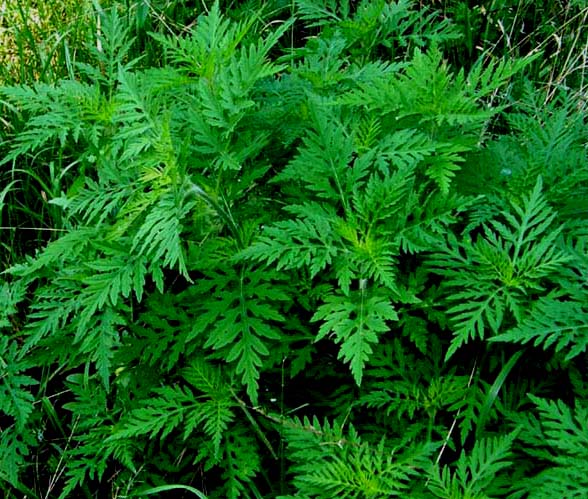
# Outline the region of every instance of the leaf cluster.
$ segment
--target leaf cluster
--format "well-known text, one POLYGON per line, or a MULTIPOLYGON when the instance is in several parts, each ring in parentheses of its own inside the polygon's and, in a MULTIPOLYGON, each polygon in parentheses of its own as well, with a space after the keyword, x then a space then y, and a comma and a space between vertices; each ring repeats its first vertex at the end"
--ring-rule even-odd
POLYGON ((208 498, 368 498, 401 497, 459 499, 518 498, 581 497, 586 489, 586 427, 588 423, 585 358, 588 343, 587 166, 585 115, 565 89, 545 107, 534 82, 523 77, 539 56, 480 58, 456 68, 448 55, 461 31, 440 12, 407 1, 299 1, 231 10, 214 1, 183 34, 136 33, 123 8, 95 8, 100 28, 86 59, 72 66, 72 76, 54 82, 0 87, 0 99, 12 122, 2 139, 0 163, 10 181, 0 192, 0 216, 21 223, 34 215, 52 230, 3 258, 10 263, 0 278, 0 486, 8 497, 139 496, 180 489, 208 498), (15 201, 24 176, 38 183, 42 194, 31 206, 15 201), (135 57, 141 42, 159 59, 135 57))

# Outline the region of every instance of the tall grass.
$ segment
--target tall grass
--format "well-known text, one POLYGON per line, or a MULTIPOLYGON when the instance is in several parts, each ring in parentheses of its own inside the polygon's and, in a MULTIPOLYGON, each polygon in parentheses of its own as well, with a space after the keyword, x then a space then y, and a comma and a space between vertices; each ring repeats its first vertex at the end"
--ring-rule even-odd
POLYGON ((0 83, 28 83, 34 81, 49 82, 64 76, 72 76, 73 62, 78 58, 84 59, 84 45, 92 39, 95 27, 92 0, 83 0, 79 1, 67 0, 56 2, 48 0, 3 0, 0 10, 0 83))

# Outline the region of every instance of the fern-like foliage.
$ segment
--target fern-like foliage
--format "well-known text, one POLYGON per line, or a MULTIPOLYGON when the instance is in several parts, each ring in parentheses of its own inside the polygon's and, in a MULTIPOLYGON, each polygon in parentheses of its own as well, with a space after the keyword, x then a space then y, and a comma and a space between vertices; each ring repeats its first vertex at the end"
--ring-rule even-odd
POLYGON ((364 368, 372 352, 372 345, 378 342, 378 335, 390 330, 387 321, 397 320, 398 316, 393 307, 385 296, 368 296, 364 289, 348 297, 335 295, 327 297, 326 303, 319 307, 312 320, 322 322, 316 339, 319 340, 330 335, 334 335, 334 341, 341 344, 339 355, 345 362, 349 363, 352 374, 357 384, 361 384, 364 368))
POLYGON ((511 449, 515 434, 485 439, 477 441, 469 455, 463 451, 456 463, 453 474, 449 468, 436 465, 430 473, 430 480, 428 486, 434 496, 443 499, 467 499, 491 497, 496 497, 508 482, 508 478, 499 476, 511 465, 511 449))
MULTIPOLYGON (((252 140, 265 132, 241 132, 241 122, 256 112, 257 84, 283 68, 269 61, 268 54, 289 24, 263 38, 245 36, 256 21, 252 18, 236 25, 224 18, 217 3, 200 21, 192 36, 175 47, 171 38, 156 38, 178 57, 185 46, 193 56, 189 67, 177 59, 177 69, 135 71, 136 62, 128 57, 133 41, 129 29, 115 8, 99 12, 102 27, 94 56, 96 65, 80 64, 81 81, 63 81, 52 87, 2 88, 2 96, 25 120, 24 130, 15 137, 3 162, 13 162, 49 149, 66 158, 74 154, 65 189, 50 202, 62 209, 68 230, 27 262, 9 270, 21 283, 10 288, 10 293, 32 291, 22 350, 44 365, 56 364, 67 370, 87 362, 109 394, 121 379, 140 388, 140 394, 157 394, 158 406, 131 414, 123 432, 104 447, 106 426, 89 424, 77 438, 80 443, 71 458, 78 463, 85 456, 102 455, 83 465, 71 464, 63 497, 89 479, 101 480, 109 459, 118 459, 134 471, 132 437, 145 434, 168 438, 180 419, 169 407, 186 404, 193 396, 189 387, 159 389, 128 377, 130 361, 155 362, 159 355, 136 357, 147 335, 139 334, 137 340, 128 336, 151 327, 160 307, 153 306, 154 313, 143 310, 145 323, 135 325, 132 319, 151 294, 155 287, 162 294, 168 285, 165 273, 176 272, 184 282, 191 282, 190 274, 206 267, 188 259, 186 238, 203 239, 213 232, 228 230, 237 241, 242 235, 232 212, 232 197, 239 198, 267 168, 262 165, 242 174, 242 166, 259 152, 265 141, 252 140), (219 168, 216 190, 199 187, 210 182, 203 178, 211 161, 219 168), (201 163, 188 161, 189 156, 214 142, 220 147, 207 149, 201 163), (186 145, 181 137, 188 126, 196 139, 193 145, 186 145), (243 189, 237 190, 237 178, 244 179, 243 189), (200 81, 196 82, 194 71, 199 67, 200 81), (115 372, 126 374, 114 380, 115 372)), ((210 277, 191 292, 200 299, 213 288, 217 294, 206 296, 201 320, 176 341, 169 336, 169 322, 165 334, 177 354, 165 360, 169 370, 187 342, 192 352, 202 347, 230 357, 234 373, 240 377, 252 400, 257 400, 260 371, 269 352, 268 343, 282 337, 276 325, 284 321, 278 305, 288 298, 260 273, 253 281, 244 268, 226 275, 214 266, 208 270, 210 277), (234 324, 235 313, 241 320, 234 324)), ((34 400, 27 390, 38 381, 23 373, 29 368, 11 361, 4 385, 13 403, 4 405, 6 413, 16 419, 15 434, 24 431, 34 400)), ((220 460, 220 438, 233 414, 204 404, 199 415, 192 411, 186 437, 197 427, 212 438, 211 463, 220 460), (212 423, 213 412, 221 419, 212 423)), ((5 445, 13 449, 14 463, 22 462, 23 444, 16 439, 5 445)), ((17 310, 7 309, 2 318, 2 327, 12 326, 10 316, 17 310)), ((236 472, 235 485, 245 478, 236 472)), ((80 412, 81 406, 71 405, 73 412, 80 412)), ((237 485, 231 497, 240 495, 237 485)), ((9 478, 16 483, 15 472, 9 478)))
POLYGON ((283 338, 279 326, 285 320, 279 309, 280 303, 289 301, 288 295, 281 289, 278 276, 239 268, 225 272, 217 272, 201 279, 195 288, 203 294, 208 293, 210 298, 205 302, 205 307, 195 321, 187 341, 200 337, 204 338, 204 348, 215 351, 214 356, 235 364, 235 372, 241 379, 252 402, 257 403, 259 388, 258 381, 264 360, 270 355, 269 345, 273 342, 277 343, 283 338))
POLYGON ((377 346, 365 371, 361 394, 355 405, 379 413, 375 429, 386 428, 387 433, 396 435, 401 439, 417 439, 434 440, 436 436, 442 439, 447 438, 447 417, 451 416, 451 424, 456 433, 459 427, 460 442, 463 446, 471 431, 478 423, 484 401, 484 393, 487 389, 483 381, 469 376, 446 373, 441 370, 442 354, 439 343, 422 329, 418 331, 420 321, 411 318, 403 321, 403 336, 377 346), (414 345, 426 355, 426 359, 414 353, 414 345))
POLYGON ((460 36, 446 19, 440 19, 436 11, 425 11, 417 12, 409 1, 403 0, 392 2, 376 1, 372 2, 364 1, 355 6, 349 0, 323 0, 316 2, 305 0, 296 0, 296 6, 300 17, 308 27, 322 27, 327 25, 331 28, 339 29, 347 44, 365 57, 381 46, 389 51, 392 59, 399 52, 413 46, 421 47, 425 45, 452 41, 460 36))
POLYGON ((587 342, 588 231, 586 227, 586 128, 582 105, 562 93, 547 107, 533 83, 526 90, 519 76, 539 55, 513 59, 487 54, 459 66, 459 31, 447 13, 472 11, 462 0, 435 3, 442 11, 408 0, 311 0, 251 2, 203 2, 184 29, 169 18, 181 5, 96 5, 97 30, 84 59, 70 65, 71 79, 0 88, 0 104, 5 112, 0 147, 0 252, 10 265, 0 277, 0 489, 6 497, 136 496, 183 487, 213 499, 437 497, 451 499, 521 498, 580 497, 585 483, 586 400, 584 356, 587 342), (146 34, 144 13, 157 11, 146 34), (548 402, 554 393, 567 402, 548 402))
POLYGON ((410 63, 403 72, 390 67, 368 83, 358 82, 357 88, 341 98, 342 102, 365 106, 369 109, 394 116, 393 129, 404 123, 407 127, 419 129, 429 137, 429 150, 423 163, 424 173, 438 185, 442 192, 448 193, 450 184, 464 161, 464 153, 473 150, 488 121, 499 109, 481 107, 481 98, 502 86, 516 73, 532 62, 533 58, 524 59, 508 64, 483 66, 481 60, 466 77, 462 71, 455 76, 443 60, 441 52, 436 46, 425 52, 417 49, 410 63))
POLYGON ((152 439, 158 437, 163 441, 173 430, 182 429, 182 438, 187 439, 199 426, 211 440, 214 458, 218 460, 223 436, 234 417, 235 402, 232 398, 230 387, 223 383, 219 373, 212 367, 201 360, 194 360, 184 371, 184 378, 192 387, 168 386, 156 389, 151 397, 144 400, 142 406, 132 410, 110 437, 109 444, 120 440, 140 437, 144 435, 152 439), (197 395, 193 390, 197 390, 197 395))
POLYGON ((72 81, 65 81, 58 88, 43 84, 38 84, 34 87, 7 87, 0 89, 0 95, 21 113, 28 117, 26 127, 12 142, 10 150, 1 160, 2 164, 10 162, 23 155, 37 152, 48 146, 64 147, 70 140, 74 142, 83 141, 97 146, 96 139, 104 131, 103 111, 106 101, 96 87, 82 82, 72 81), (92 123, 88 126, 84 126, 87 120, 92 123), (88 120, 88 116, 98 118, 88 120), (60 102, 56 107, 55 102, 60 102))
POLYGON ((540 345, 547 348, 553 345, 556 352, 564 351, 566 360, 571 359, 585 352, 588 345, 588 314, 584 306, 584 302, 558 299, 554 297, 545 297, 537 301, 533 306, 528 316, 524 318, 518 326, 494 337, 489 341, 502 341, 524 343, 532 342, 536 346, 540 345))
POLYGON ((442 252, 436 254, 431 262, 436 272, 445 277, 444 288, 455 290, 449 297, 450 303, 461 302, 450 306, 448 311, 452 318, 455 337, 447 354, 448 358, 463 344, 473 338, 484 338, 487 330, 497 334, 504 325, 523 320, 523 312, 527 306, 529 293, 546 293, 545 282, 557 280, 555 276, 565 265, 568 258, 557 245, 560 229, 553 227, 556 216, 541 193, 542 183, 539 178, 533 191, 523 199, 522 205, 512 204, 511 211, 502 211, 503 220, 492 220, 482 228, 482 234, 473 242, 469 237, 461 242, 452 235, 442 252))
MULTIPOLYGON (((78 487, 91 480, 101 480, 105 473, 113 456, 112 451, 105 446, 105 440, 110 436, 110 428, 119 412, 118 408, 110 411, 107 405, 107 393, 99 379, 85 375, 81 374, 70 374, 67 379, 67 387, 71 392, 73 398, 64 405, 64 409, 80 416, 79 422, 71 426, 70 443, 63 450, 62 456, 71 464, 59 470, 64 475, 59 499, 67 499, 78 487), (95 459, 84 459, 89 455, 93 455, 95 459)), ((132 449, 121 446, 116 452, 117 458, 131 466, 132 449)))
POLYGON ((20 357, 16 343, 4 336, 0 339, 1 343, 0 345, 3 353, 0 359, 0 365, 2 372, 0 378, 3 382, 0 386, 0 400, 2 400, 2 412, 12 419, 11 425, 15 425, 16 431, 21 431, 25 428, 33 410, 33 404, 35 399, 30 387, 38 384, 37 380, 25 374, 26 369, 31 366, 25 360, 20 357))
POLYGON ((466 201, 459 198, 449 198, 436 194, 423 201, 423 193, 416 188, 416 170, 426 156, 433 153, 434 148, 423 134, 407 130, 372 138, 372 150, 361 153, 361 145, 352 138, 361 131, 345 125, 331 110, 318 108, 313 114, 312 125, 314 130, 302 143, 297 156, 274 179, 281 183, 286 194, 292 196, 292 204, 286 209, 297 218, 277 222, 265 227, 253 244, 240 252, 239 258, 264 262, 280 269, 308 270, 310 278, 332 274, 343 295, 334 294, 327 298, 314 317, 325 321, 316 339, 322 339, 332 332, 337 343, 341 343, 341 358, 350 363, 355 381, 360 382, 364 365, 378 336, 386 331, 397 316, 390 301, 413 302, 417 299, 399 284, 396 265, 402 250, 407 247, 416 252, 421 248, 422 241, 435 241, 446 225, 452 222, 458 209, 463 207, 466 201), (295 192, 290 188, 291 182, 298 182, 303 190, 295 192), (312 199, 296 203, 303 196, 312 199))
POLYGON ((346 432, 341 424, 325 422, 321 424, 317 419, 311 420, 306 419, 289 422, 286 426, 286 437, 293 462, 294 483, 298 491, 297 496, 278 496, 282 499, 297 497, 322 498, 337 496, 352 498, 401 497, 411 491, 410 478, 423 472, 432 451, 431 446, 418 446, 398 452, 388 447, 384 439, 374 444, 363 442, 352 427, 346 432))
POLYGON ((583 403, 578 403, 572 408, 560 400, 549 400, 528 394, 536 408, 540 417, 531 415, 519 420, 524 426, 521 436, 528 452, 533 459, 540 460, 546 464, 542 471, 514 488, 525 491, 531 499, 543 499, 557 494, 563 497, 582 497, 588 488, 586 469, 586 422, 588 418, 588 411, 583 403))

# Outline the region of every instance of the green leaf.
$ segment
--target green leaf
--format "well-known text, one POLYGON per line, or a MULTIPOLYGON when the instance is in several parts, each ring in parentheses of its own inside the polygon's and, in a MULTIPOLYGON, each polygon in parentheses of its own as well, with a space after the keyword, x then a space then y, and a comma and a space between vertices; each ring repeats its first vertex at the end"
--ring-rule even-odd
POLYGON ((305 206, 306 217, 302 219, 290 220, 276 223, 264 228, 262 233, 252 245, 245 249, 239 254, 239 258, 265 262, 269 264, 276 263, 277 270, 286 269, 296 269, 306 267, 310 269, 311 278, 316 276, 330 265, 339 252, 336 242, 339 239, 332 224, 332 215, 328 211, 313 203, 305 206))
POLYGON ((259 388, 258 381, 265 358, 269 356, 272 345, 283 337, 278 325, 285 320, 279 309, 279 303, 290 299, 281 289, 276 274, 263 272, 259 270, 229 269, 225 272, 210 272, 206 279, 201 279, 197 284, 206 300, 202 304, 202 312, 195 322, 188 340, 202 336, 205 340, 204 347, 222 354, 223 359, 234 366, 236 374, 240 376, 253 403, 257 401, 259 388))
POLYGON ((0 409, 4 414, 12 417, 17 431, 22 431, 25 427, 34 409, 35 396, 31 392, 31 387, 37 385, 38 381, 32 377, 23 372, 30 367, 28 363, 18 358, 20 357, 16 343, 9 341, 9 337, 3 336, 0 339, 0 409))
POLYGON ((451 317, 455 337, 447 353, 447 360, 463 344, 471 338, 485 339, 487 329, 498 335, 505 321, 514 319, 519 325, 524 319, 524 311, 528 306, 529 294, 545 292, 545 283, 551 280, 555 286, 558 281, 557 273, 562 271, 570 257, 561 250, 557 242, 562 227, 553 227, 556 216, 541 193, 542 181, 539 176, 532 192, 523 198, 523 205, 513 202, 510 209, 501 211, 501 219, 493 219, 483 226, 483 231, 473 243, 467 235, 460 242, 454 234, 450 233, 442 250, 433 256, 431 264, 435 272, 445 277, 442 287, 448 294, 448 312, 451 317))
POLYGON ((492 496, 493 483, 498 481, 499 474, 512 465, 512 453, 511 448, 516 437, 516 432, 498 437, 477 440, 469 455, 463 450, 456 464, 453 474, 448 466, 441 466, 437 463, 430 471, 428 487, 435 496, 441 499, 468 498, 483 498, 492 496))
POLYGON ((519 343, 526 344, 532 341, 534 346, 541 346, 546 349, 554 345, 556 352, 564 352, 566 360, 570 360, 585 352, 588 345, 588 312, 584 303, 548 297, 543 297, 534 304, 529 313, 517 326, 491 338, 489 341, 519 343))
POLYGON ((322 321, 316 341, 320 340, 332 334, 335 342, 341 345, 338 357, 349 363, 355 381, 360 386, 365 365, 373 351, 373 346, 378 343, 380 334, 389 331, 389 326, 386 321, 398 321, 398 316, 389 299, 375 294, 371 296, 363 289, 350 296, 330 295, 325 298, 325 303, 320 306, 312 318, 313 321, 322 321))

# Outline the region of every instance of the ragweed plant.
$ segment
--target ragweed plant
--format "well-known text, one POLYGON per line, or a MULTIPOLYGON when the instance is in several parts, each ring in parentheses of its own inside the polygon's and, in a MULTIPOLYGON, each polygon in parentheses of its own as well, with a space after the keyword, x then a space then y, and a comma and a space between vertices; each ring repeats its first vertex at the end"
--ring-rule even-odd
POLYGON ((586 473, 583 429, 586 425, 585 352, 588 342, 585 117, 566 88, 547 99, 525 75, 539 56, 476 58, 459 68, 450 61, 460 29, 442 13, 410 1, 294 1, 237 10, 211 2, 180 35, 157 30, 139 38, 127 9, 95 7, 100 27, 84 58, 59 80, 0 86, 0 100, 6 111, 2 140, 0 208, 4 270, 0 278, 0 483, 6 497, 131 497, 182 490, 202 498, 544 498, 554 489, 562 496, 582 495, 586 473), (45 225, 40 237, 26 239, 14 230, 23 219, 45 225), (35 202, 17 198, 27 175, 39 187, 35 202), (149 57, 142 57, 136 48, 149 43, 149 57))

